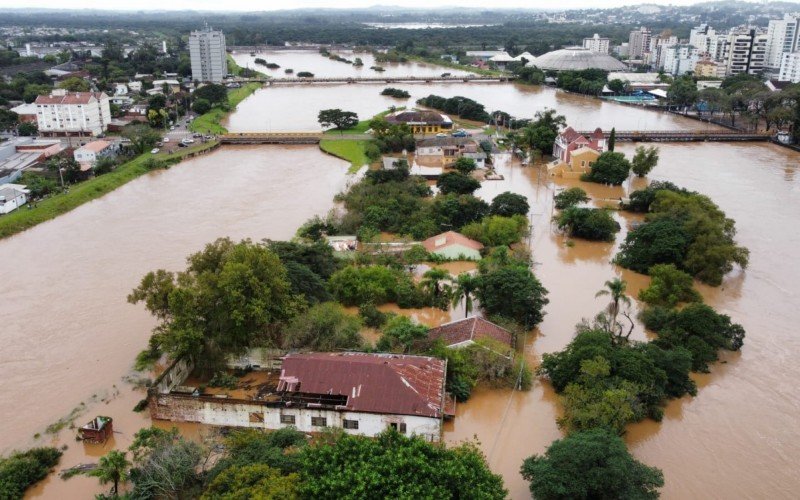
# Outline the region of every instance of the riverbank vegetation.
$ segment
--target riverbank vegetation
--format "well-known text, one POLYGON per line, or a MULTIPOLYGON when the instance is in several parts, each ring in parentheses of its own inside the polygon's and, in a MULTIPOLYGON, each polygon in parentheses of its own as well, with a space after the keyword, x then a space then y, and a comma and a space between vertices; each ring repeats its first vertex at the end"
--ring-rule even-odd
POLYGON ((48 446, 47 448, 35 448, 22 452, 13 452, 7 457, 0 457, 0 498, 7 499, 23 499, 26 489, 45 478, 58 463, 62 455, 62 451, 48 446))
POLYGON ((416 103, 422 106, 435 109, 463 119, 477 121, 488 124, 491 120, 491 116, 485 109, 483 105, 471 99, 465 97, 459 96, 447 98, 431 94, 424 98, 419 99, 416 103))
MULTIPOLYGON (((196 132, 207 134, 219 135, 227 133, 227 129, 222 126, 221 122, 231 110, 235 109, 238 104, 257 90, 261 88, 262 84, 255 82, 245 84, 239 88, 227 90, 227 102, 221 101, 209 101, 212 106, 211 110, 199 116, 192 121, 189 126, 189 130, 196 132)), ((196 98, 202 98, 202 96, 196 96, 196 98)), ((210 84, 205 87, 211 87, 210 84)))
POLYGON ((401 99, 405 99, 410 98, 410 93, 405 90, 395 88, 387 87, 380 94, 383 95, 401 99))
POLYGON ((367 154, 367 147, 370 141, 364 140, 338 140, 322 139, 320 142, 320 149, 325 152, 343 160, 350 162, 351 166, 349 173, 354 173, 364 166, 369 164, 372 160, 367 154))

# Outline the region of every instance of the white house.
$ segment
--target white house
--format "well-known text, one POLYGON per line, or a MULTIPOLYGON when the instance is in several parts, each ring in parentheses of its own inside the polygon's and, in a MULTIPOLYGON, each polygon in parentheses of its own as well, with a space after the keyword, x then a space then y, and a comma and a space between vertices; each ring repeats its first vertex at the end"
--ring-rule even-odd
POLYGON ((37 109, 37 123, 40 134, 47 136, 71 136, 88 135, 97 136, 105 132, 111 119, 109 99, 105 93, 81 92, 69 92, 63 89, 53 89, 50 95, 39 95, 35 102, 37 109))
POLYGON ((132 82, 128 82, 127 86, 131 93, 132 92, 137 92, 135 93, 141 92, 142 88, 142 82, 140 81, 130 81, 132 82))
POLYGON ((90 142, 74 151, 74 157, 75 161, 81 164, 82 170, 87 170, 95 165, 100 158, 112 156, 116 153, 116 149, 112 143, 107 141, 98 140, 90 142))
POLYGON ((15 184, 0 184, 0 214, 6 214, 18 208, 27 203, 27 196, 30 192, 25 185, 15 184))
POLYGON ((124 96, 128 94, 129 90, 127 85, 123 83, 117 83, 115 87, 115 93, 114 91, 115 96, 124 96))
POLYGON ((431 441, 440 441, 447 400, 445 391, 446 363, 438 358, 419 356, 349 352, 290 354, 282 358, 280 372, 258 368, 245 377, 253 378, 247 383, 258 387, 245 395, 240 390, 234 399, 223 393, 200 392, 199 388, 182 385, 191 369, 184 361, 174 364, 158 378, 147 394, 152 418, 179 421, 197 422, 210 425, 274 429, 293 427, 303 432, 319 432, 327 428, 338 428, 349 434, 374 436, 391 427, 407 435, 417 435, 431 441))

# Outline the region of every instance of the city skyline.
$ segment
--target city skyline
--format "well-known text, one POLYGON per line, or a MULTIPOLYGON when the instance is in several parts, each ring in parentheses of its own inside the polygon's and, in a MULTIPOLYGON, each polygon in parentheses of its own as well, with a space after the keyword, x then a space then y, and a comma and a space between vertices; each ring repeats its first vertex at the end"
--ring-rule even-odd
MULTIPOLYGON (((345 0, 338 2, 333 7, 328 0, 296 0, 276 5, 260 5, 254 8, 253 3, 246 0, 229 0, 221 9, 219 2, 208 0, 174 0, 168 4, 155 0, 140 0, 134 3, 117 5, 95 0, 75 0, 69 4, 74 8, 98 10, 127 11, 152 10, 157 11, 179 11, 183 10, 204 11, 273 11, 315 8, 320 9, 360 9, 374 7, 391 7, 429 9, 431 4, 425 0, 405 0, 401 2, 397 0, 345 0)), ((615 8, 632 4, 623 0, 603 0, 599 2, 590 0, 561 0, 558 9, 554 9, 551 2, 540 0, 506 0, 492 7, 499 9, 513 9, 556 10, 590 8, 615 8)), ((486 3, 480 0, 443 0, 438 3, 436 8, 458 7, 475 8, 486 8, 486 3)), ((687 6, 706 2, 694 0, 653 0, 645 2, 638 2, 632 5, 687 6)), ((33 0, 26 2, 24 9, 44 8, 51 9, 63 9, 63 3, 52 0, 33 0)), ((20 3, 7 0, 0 0, 0 8, 19 8, 20 3)), ((758 0, 743 0, 752 3, 762 3, 758 0)))

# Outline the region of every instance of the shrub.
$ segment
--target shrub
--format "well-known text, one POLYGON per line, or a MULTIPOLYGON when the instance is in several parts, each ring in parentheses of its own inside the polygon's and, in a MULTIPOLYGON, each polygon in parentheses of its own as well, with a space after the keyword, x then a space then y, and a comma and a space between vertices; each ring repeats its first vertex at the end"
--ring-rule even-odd
POLYGON ((0 458, 0 498, 7 499, 21 499, 28 488, 46 477, 50 471, 60 460, 62 452, 52 447, 45 448, 35 448, 22 452, 15 452, 6 458, 0 458))
POLYGON ((475 191, 480 188, 480 183, 477 179, 459 172, 447 172, 438 177, 437 184, 436 184, 442 194, 447 194, 451 193, 460 194, 471 194, 475 191))
POLYGON ((479 241, 485 245, 490 246, 505 246, 510 245, 519 241, 528 233, 528 220, 525 216, 518 215, 507 217, 493 215, 483 219, 481 222, 470 223, 463 227, 461 232, 466 236, 479 241))
POLYGON ((650 305, 656 305, 668 307, 672 307, 682 302, 702 302, 702 296, 694 289, 692 277, 687 273, 680 270, 673 264, 659 264, 650 268, 648 273, 651 277, 651 281, 648 287, 640 291, 639 299, 650 305))
POLYGON ((622 153, 610 152, 605 152, 600 155, 596 161, 592 164, 590 172, 582 176, 581 180, 599 183, 615 185, 621 185, 628 177, 631 168, 631 164, 622 153))
POLYGON ((574 187, 558 193, 554 196, 555 204, 555 208, 562 210, 566 208, 570 207, 589 201, 589 198, 584 190, 578 187, 574 187))

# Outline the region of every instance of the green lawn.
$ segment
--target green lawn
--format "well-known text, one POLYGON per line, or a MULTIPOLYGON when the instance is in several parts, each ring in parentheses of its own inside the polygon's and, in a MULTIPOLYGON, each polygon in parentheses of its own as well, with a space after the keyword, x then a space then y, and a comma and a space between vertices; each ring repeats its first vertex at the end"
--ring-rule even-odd
MULTIPOLYGON (((194 132, 217 135, 224 134, 228 132, 219 122, 230 112, 220 107, 215 107, 210 111, 198 117, 189 124, 189 129, 194 132)), ((248 83, 239 88, 229 90, 228 95, 229 105, 229 109, 233 110, 238 104, 257 90, 262 87, 261 83, 254 82, 248 83)))
POLYGON ((363 166, 369 164, 370 162, 365 153, 365 147, 368 141, 364 140, 322 140, 320 143, 320 148, 327 153, 347 161, 351 163, 350 173, 353 173, 363 166))
POLYGON ((178 161, 189 154, 198 151, 211 148, 217 143, 208 142, 168 154, 161 154, 153 155, 145 153, 118 167, 108 174, 93 178, 70 187, 69 192, 58 194, 37 202, 35 208, 20 208, 9 214, 0 217, 0 238, 4 238, 20 232, 65 213, 85 203, 98 198, 149 171, 144 165, 147 159, 152 158, 171 162, 178 161))
MULTIPOLYGON (((333 129, 325 131, 324 134, 329 135, 333 135, 341 133, 348 134, 364 134, 370 129, 369 124, 373 119, 383 117, 394 111, 387 109, 366 120, 361 120, 355 127, 341 131, 337 129, 333 129)), ((397 107, 395 111, 403 110, 406 107, 397 107)))

